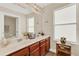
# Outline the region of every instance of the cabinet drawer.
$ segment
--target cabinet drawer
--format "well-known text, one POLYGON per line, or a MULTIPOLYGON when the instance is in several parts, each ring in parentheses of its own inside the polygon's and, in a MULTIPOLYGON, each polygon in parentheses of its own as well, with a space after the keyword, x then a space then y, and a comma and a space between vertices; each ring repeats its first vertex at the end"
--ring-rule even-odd
POLYGON ((39 42, 35 43, 30 46, 30 52, 31 52, 37 48, 39 47, 39 42))
POLYGON ((7 56, 29 56, 29 48, 27 47, 25 48, 24 48, 13 53, 7 56))
POLYGON ((40 41, 40 45, 45 44, 46 40, 45 42, 45 39, 44 39, 40 41))

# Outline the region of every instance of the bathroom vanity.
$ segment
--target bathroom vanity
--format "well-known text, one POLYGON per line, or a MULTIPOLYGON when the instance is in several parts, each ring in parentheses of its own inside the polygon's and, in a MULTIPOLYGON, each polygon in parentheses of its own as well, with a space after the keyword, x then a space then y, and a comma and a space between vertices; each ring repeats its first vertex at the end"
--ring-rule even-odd
POLYGON ((20 42, 17 42, 13 44, 14 43, 7 45, 9 46, 6 46, 0 49, 0 55, 6 56, 4 55, 9 56, 43 56, 44 55, 49 51, 50 47, 50 36, 38 36, 40 37, 36 37, 35 39, 24 39, 20 42))

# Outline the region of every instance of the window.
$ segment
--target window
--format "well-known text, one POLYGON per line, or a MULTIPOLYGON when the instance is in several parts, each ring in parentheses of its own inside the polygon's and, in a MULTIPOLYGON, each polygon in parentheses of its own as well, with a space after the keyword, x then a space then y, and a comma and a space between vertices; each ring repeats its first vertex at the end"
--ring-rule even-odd
POLYGON ((54 32, 55 36, 55 40, 61 39, 59 38, 62 37, 66 37, 67 39, 67 41, 76 42, 76 5, 72 5, 70 6, 60 10, 56 10, 54 13, 55 19, 55 34, 54 32))
POLYGON ((30 32, 34 33, 34 17, 32 17, 28 19, 28 32, 30 32))

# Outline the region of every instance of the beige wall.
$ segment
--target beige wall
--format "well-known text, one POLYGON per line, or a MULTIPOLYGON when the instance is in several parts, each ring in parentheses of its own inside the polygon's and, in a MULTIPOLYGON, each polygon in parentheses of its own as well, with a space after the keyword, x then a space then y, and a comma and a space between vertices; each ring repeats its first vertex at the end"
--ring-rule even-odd
POLYGON ((53 26, 54 28, 53 23, 53 9, 51 7, 53 6, 48 6, 50 7, 46 7, 44 10, 44 13, 42 15, 42 29, 45 34, 46 35, 50 35, 51 37, 51 41, 50 39, 51 45, 50 47, 52 48, 50 49, 53 50, 55 46, 54 44, 53 46, 53 26))
POLYGON ((3 32, 4 34, 3 30, 5 30, 3 28, 4 22, 3 18, 4 20, 3 14, 0 13, 0 41, 4 35, 3 32))

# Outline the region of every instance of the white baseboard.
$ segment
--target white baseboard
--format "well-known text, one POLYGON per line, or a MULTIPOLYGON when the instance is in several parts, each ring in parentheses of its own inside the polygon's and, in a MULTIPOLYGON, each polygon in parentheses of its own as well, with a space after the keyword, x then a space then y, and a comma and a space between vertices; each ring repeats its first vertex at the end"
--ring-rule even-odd
POLYGON ((50 51, 56 53, 56 49, 51 49, 50 47, 50 51))

